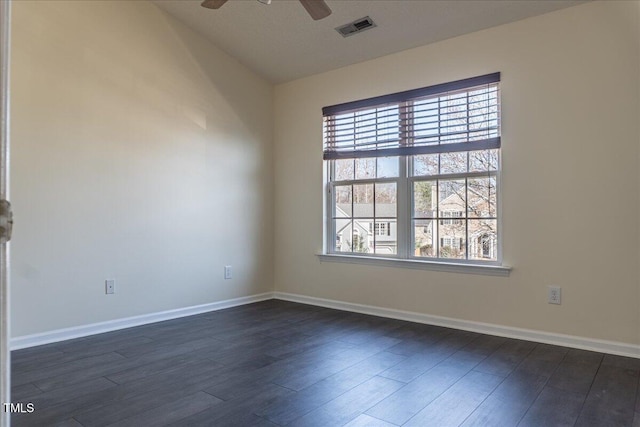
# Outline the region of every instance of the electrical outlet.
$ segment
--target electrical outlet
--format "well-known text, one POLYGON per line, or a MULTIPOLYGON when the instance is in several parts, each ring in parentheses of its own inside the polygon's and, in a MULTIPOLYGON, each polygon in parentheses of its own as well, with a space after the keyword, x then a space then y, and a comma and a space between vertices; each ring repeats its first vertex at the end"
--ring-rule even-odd
POLYGON ((115 280, 111 279, 107 279, 109 280, 105 280, 105 293, 108 294, 114 294, 115 292, 115 280))
POLYGON ((232 266, 228 265, 224 267, 224 279, 227 280, 232 278, 232 266))
POLYGON ((551 304, 556 304, 560 305, 561 303, 561 288, 559 287, 553 286, 549 286, 548 289, 548 303, 551 304))

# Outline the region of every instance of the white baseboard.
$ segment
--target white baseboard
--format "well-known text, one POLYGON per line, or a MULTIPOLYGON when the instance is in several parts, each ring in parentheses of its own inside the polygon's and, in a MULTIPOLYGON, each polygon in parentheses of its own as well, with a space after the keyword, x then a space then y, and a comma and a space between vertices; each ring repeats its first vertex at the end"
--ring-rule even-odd
POLYGON ((371 315, 445 327, 497 336, 520 339, 629 357, 640 358, 640 345, 587 338, 471 321, 379 307, 280 292, 268 292, 255 295, 220 301, 212 303, 119 319, 12 338, 10 345, 11 350, 15 350, 123 329, 243 305, 271 299, 277 299, 371 315))
POLYGON ((10 344, 11 350, 15 350, 92 335, 178 318, 219 310, 266 300, 273 299, 273 292, 265 293, 188 307, 141 315, 125 318, 79 326, 12 338, 10 344))
POLYGON ((280 292, 274 292, 274 298, 289 301, 365 314, 445 327, 503 337, 520 339, 617 355, 636 358, 640 358, 640 345, 573 336, 533 330, 504 326, 425 314, 346 302, 280 292))

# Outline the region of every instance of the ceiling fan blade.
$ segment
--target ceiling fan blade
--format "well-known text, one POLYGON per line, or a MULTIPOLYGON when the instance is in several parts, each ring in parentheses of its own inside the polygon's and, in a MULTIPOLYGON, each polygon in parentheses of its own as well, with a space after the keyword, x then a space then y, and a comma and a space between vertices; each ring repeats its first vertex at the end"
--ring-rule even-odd
POLYGON ((311 17, 315 20, 319 20, 329 16, 332 12, 324 0, 299 0, 311 17))
POLYGON ((206 8, 213 9, 218 9, 222 6, 228 1, 226 0, 204 0, 201 4, 201 6, 206 8))

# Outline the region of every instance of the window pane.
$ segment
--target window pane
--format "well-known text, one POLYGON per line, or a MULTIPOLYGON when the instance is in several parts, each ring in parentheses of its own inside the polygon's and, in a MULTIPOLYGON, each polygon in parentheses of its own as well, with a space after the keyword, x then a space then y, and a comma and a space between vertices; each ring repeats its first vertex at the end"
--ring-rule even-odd
POLYGON ((354 245, 355 252, 368 253, 373 252, 374 244, 375 224, 375 220, 372 218, 365 218, 363 219, 354 219, 354 225, 357 236, 354 240, 355 247, 354 245))
POLYGON ((439 161, 438 154, 430 154, 428 155, 419 155, 413 156, 413 176, 420 176, 437 175, 439 168, 439 161))
POLYGON ((414 197, 413 204, 414 210, 413 217, 417 218, 426 217, 428 218, 436 216, 435 212, 437 208, 436 203, 437 185, 437 181, 416 181, 413 186, 413 193, 414 197))
POLYGON ((499 162, 499 154, 497 149, 495 149, 489 151, 489 170, 494 171, 498 170, 499 162))
POLYGON ((377 159, 377 178, 394 177, 398 177, 399 173, 399 157, 381 157, 377 159))
POLYGON ((376 158, 364 158, 360 159, 355 159, 355 179, 368 179, 375 178, 376 170, 376 158))
POLYGON ((467 152, 455 152, 453 153, 444 153, 440 155, 440 174, 457 173, 463 173, 467 171, 467 152))
POLYGON ((351 203, 352 199, 352 188, 351 184, 346 186, 334 186, 335 202, 336 209, 335 216, 338 217, 348 217, 352 216, 352 207, 351 203))
POLYGON ((374 184, 362 184, 360 185, 353 185, 353 190, 354 210, 353 217, 373 217, 374 215, 373 207, 374 199, 374 184))
POLYGON ((375 184, 375 217, 397 217, 397 195, 396 182, 392 183, 379 183, 375 184))
POLYGON ((450 142, 460 142, 465 140, 467 134, 460 134, 467 131, 467 120, 468 116, 467 105, 467 98, 466 93, 458 93, 441 97, 440 120, 441 120, 440 131, 443 143, 450 142))
POLYGON ((438 143, 439 125, 440 127, 439 114, 439 101, 438 97, 431 97, 416 101, 413 104, 413 137, 423 143, 427 143, 429 142, 438 143))
POLYGON ((424 257, 436 257, 436 250, 434 230, 434 220, 415 220, 413 223, 413 231, 414 253, 415 256, 424 257))
POLYGON ((469 153, 469 172, 484 172, 489 171, 490 157, 489 150, 482 150, 480 151, 474 151, 469 153))
POLYGON ((466 212, 466 196, 465 179, 460 180, 440 180, 438 189, 439 211, 466 212))
POLYGON ((496 195, 496 177, 489 177, 487 178, 474 178, 468 180, 468 216, 484 218, 489 217, 496 217, 496 208, 497 204, 496 195))
POLYGON ((335 181, 350 180, 354 179, 354 159, 340 159, 335 161, 335 181))
POLYGON ((375 193, 376 203, 375 207, 376 219, 373 228, 375 247, 375 253, 388 255, 397 254, 397 222, 395 218, 397 217, 397 187, 396 183, 382 183, 375 186, 375 193))
POLYGON ((459 220, 452 224, 443 224, 439 220, 438 229, 439 257, 444 258, 465 259, 466 239, 466 220, 459 220))
POLYGON ((353 252, 362 253, 369 253, 370 251, 369 240, 366 222, 361 223, 357 220, 353 220, 353 224, 352 239, 351 244, 353 252))
POLYGON ((438 208, 440 220, 438 222, 438 233, 439 257, 445 258, 465 259, 466 235, 466 221, 463 219, 466 211, 466 195, 465 180, 440 180, 438 188, 438 197, 439 201, 438 208))
POLYGON ((398 106, 387 105, 379 108, 370 108, 350 113, 338 114, 325 121, 325 140, 331 145, 340 151, 347 151, 361 149, 383 148, 390 145, 396 145, 399 138, 398 106))
POLYGON ((497 260, 497 220, 469 220, 468 228, 469 238, 469 259, 494 261, 497 260))
POLYGON ((375 246, 375 253, 385 255, 393 255, 397 254, 397 222, 394 220, 381 220, 377 219, 373 231, 373 238, 375 246))
POLYGON ((336 239, 335 244, 335 248, 336 252, 351 252, 352 219, 348 218, 339 218, 334 220, 334 224, 335 236, 336 239))
POLYGON ((475 172, 496 171, 498 168, 498 154, 497 150, 483 150, 479 151, 474 151, 469 153, 469 168, 470 172, 475 172))

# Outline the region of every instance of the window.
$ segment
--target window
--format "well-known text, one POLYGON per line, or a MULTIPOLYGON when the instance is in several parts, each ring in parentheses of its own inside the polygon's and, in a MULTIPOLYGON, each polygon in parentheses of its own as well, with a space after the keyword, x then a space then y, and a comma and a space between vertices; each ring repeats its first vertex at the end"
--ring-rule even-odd
POLYGON ((500 264, 498 201, 498 188, 500 168, 500 120, 499 73, 463 80, 324 108, 324 157, 327 167, 327 243, 326 253, 336 253, 422 260, 442 260, 466 263, 500 264))
POLYGON ((389 222, 376 222, 375 224, 373 223, 369 223, 369 231, 372 235, 381 236, 390 236, 390 231, 391 231, 389 222))
MULTIPOLYGON (((464 218, 464 211, 458 211, 446 210, 441 212, 440 217, 443 218, 464 218)), ((440 222, 441 225, 457 225, 462 224, 462 220, 458 219, 441 219, 440 222)))

